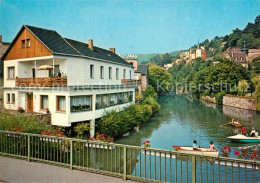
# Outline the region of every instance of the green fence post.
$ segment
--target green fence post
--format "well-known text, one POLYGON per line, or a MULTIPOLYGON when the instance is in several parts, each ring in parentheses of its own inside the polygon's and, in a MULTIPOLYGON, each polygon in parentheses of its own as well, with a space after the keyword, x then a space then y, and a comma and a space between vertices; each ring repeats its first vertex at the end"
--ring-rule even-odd
POLYGON ((192 156, 192 183, 196 183, 196 156, 192 156))
POLYGON ((30 162, 31 148, 30 142, 31 144, 30 139, 30 135, 26 136, 28 137, 28 162, 30 162))
POLYGON ((73 140, 70 140, 70 168, 72 171, 73 167, 73 140))
POLYGON ((127 180, 127 156, 126 147, 124 147, 123 154, 124 152, 123 156, 124 154, 124 166, 123 169, 124 167, 123 171, 124 169, 123 174, 124 172, 123 179, 126 180, 127 180))

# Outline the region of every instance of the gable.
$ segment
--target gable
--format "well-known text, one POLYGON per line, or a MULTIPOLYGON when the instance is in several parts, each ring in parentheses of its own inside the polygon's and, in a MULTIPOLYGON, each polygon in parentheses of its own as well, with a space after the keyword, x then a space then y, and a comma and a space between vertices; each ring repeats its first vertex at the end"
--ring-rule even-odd
POLYGON ((52 52, 33 35, 28 29, 23 26, 22 30, 19 32, 16 38, 8 50, 4 60, 10 60, 27 58, 38 57, 47 56, 51 56, 52 54, 52 52), (26 44, 27 44, 26 41, 28 38, 30 41, 30 47, 27 47, 26 44), (22 40, 25 40, 25 48, 22 48, 22 40))

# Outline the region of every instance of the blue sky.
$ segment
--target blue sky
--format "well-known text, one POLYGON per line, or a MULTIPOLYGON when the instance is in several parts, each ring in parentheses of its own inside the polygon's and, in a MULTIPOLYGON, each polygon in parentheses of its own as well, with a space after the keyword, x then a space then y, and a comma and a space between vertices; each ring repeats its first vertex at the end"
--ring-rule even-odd
POLYGON ((246 26, 248 22, 253 22, 256 16, 260 14, 260 0, 73 0, 0 0, 0 32, 3 36, 3 40, 10 43, 24 23, 25 24, 55 30, 64 37, 86 42, 90 39, 94 39, 94 45, 107 49, 111 47, 115 47, 118 54, 136 53, 164 53, 179 50, 187 49, 196 43, 200 40, 211 39, 217 36, 222 36, 231 33, 233 29, 238 28, 242 29, 246 26))

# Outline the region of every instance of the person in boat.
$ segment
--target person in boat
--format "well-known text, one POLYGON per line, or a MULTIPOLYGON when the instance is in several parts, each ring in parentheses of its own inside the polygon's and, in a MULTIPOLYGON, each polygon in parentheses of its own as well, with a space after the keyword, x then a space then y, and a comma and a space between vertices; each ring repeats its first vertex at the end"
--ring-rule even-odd
POLYGON ((233 117, 231 123, 234 125, 240 124, 239 123, 236 118, 233 117))
POLYGON ((250 137, 256 137, 256 131, 254 127, 252 127, 252 129, 250 133, 250 137))
POLYGON ((244 126, 242 126, 241 133, 243 135, 247 135, 247 134, 246 130, 244 126))
POLYGON ((193 149, 197 150, 199 147, 197 144, 197 141, 195 139, 193 142, 193 149))
POLYGON ((217 149, 214 144, 213 141, 210 141, 209 147, 209 151, 217 151, 217 149))

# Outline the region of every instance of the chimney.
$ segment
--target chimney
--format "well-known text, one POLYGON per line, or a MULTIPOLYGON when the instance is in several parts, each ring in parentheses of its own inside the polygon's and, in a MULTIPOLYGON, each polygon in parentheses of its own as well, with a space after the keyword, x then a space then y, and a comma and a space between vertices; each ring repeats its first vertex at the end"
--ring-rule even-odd
POLYGON ((93 51, 93 40, 91 38, 89 41, 88 48, 93 51))
POLYGON ((110 48, 110 51, 114 53, 115 55, 115 48, 110 48))
POLYGON ((0 35, 0 42, 2 42, 2 35, 0 35))

